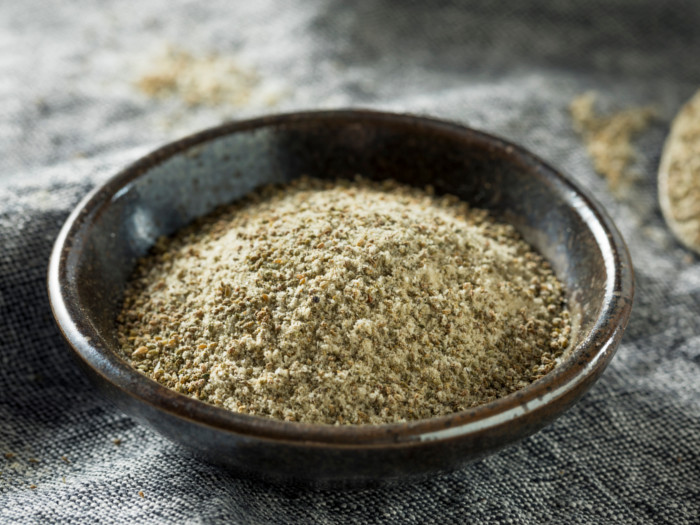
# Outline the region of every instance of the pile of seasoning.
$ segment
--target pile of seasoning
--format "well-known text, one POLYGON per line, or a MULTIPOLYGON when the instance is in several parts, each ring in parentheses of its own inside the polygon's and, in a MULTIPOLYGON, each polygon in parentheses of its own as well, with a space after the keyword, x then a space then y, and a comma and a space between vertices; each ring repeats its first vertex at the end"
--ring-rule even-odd
POLYGON ((659 200, 665 220, 676 237, 687 247, 700 254, 700 90, 683 106, 673 122, 670 133, 666 141, 659 170, 659 200))
POLYGON ((200 400, 238 412, 298 422, 333 424, 376 424, 428 418, 467 409, 510 394, 548 373, 569 344, 570 324, 564 293, 549 264, 524 241, 512 226, 494 221, 484 210, 471 209, 461 200, 389 181, 323 181, 304 177, 284 186, 267 186, 201 219, 170 238, 161 238, 150 255, 140 261, 126 292, 123 309, 118 318, 118 337, 124 357, 137 369, 167 387, 200 400))

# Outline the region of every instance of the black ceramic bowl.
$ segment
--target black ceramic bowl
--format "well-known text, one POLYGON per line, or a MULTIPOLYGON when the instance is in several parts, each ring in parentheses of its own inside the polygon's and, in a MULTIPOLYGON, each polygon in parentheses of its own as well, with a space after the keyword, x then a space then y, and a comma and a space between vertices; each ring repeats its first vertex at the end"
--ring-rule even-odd
POLYGON ((139 160, 87 196, 68 219, 55 244, 48 275, 49 296, 56 321, 85 371, 119 408, 200 455, 244 475, 279 481, 334 485, 366 485, 415 478, 459 467, 534 433, 560 415, 594 383, 612 357, 628 321, 633 295, 633 276, 629 255, 621 236, 601 208, 561 174, 530 153, 501 139, 452 123, 414 116, 351 110, 280 115, 223 125, 172 143, 139 160), (181 395, 136 372, 116 353, 115 322, 125 284, 137 259, 146 253, 159 235, 170 234, 224 202, 228 203, 264 183, 287 181, 304 174, 320 177, 351 177, 359 173, 374 179, 391 178, 420 187, 431 183, 437 191, 451 193, 512 223, 550 262, 565 286, 577 326, 572 348, 555 370, 522 390, 493 402, 448 416, 400 424, 340 426, 302 424, 234 413, 181 395))

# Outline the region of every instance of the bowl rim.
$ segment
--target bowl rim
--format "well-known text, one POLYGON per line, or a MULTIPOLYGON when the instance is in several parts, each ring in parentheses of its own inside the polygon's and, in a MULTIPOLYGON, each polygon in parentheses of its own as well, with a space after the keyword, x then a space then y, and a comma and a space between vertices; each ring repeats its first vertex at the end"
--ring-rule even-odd
POLYGON ((158 148, 127 166, 88 193, 73 210, 64 224, 55 242, 48 265, 47 286, 51 310, 62 335, 79 359, 94 373, 126 394, 157 410, 197 424, 252 438, 330 447, 365 447, 410 445, 428 441, 453 439, 514 422, 568 394, 603 370, 613 355, 629 319, 634 292, 633 268, 627 247, 621 235, 600 204, 560 172, 524 148, 488 133, 476 130, 456 122, 407 113, 395 113, 363 109, 340 109, 291 112, 226 123, 192 134, 158 148), (171 390, 137 371, 114 352, 95 343, 99 337, 77 300, 75 276, 71 269, 71 258, 96 217, 109 206, 113 196, 139 177, 176 154, 217 138, 254 129, 333 120, 427 126, 438 133, 469 138, 492 150, 501 150, 512 160, 533 168, 569 193, 576 209, 591 230, 605 262, 607 278, 602 307, 596 321, 585 337, 555 369, 522 389, 502 398, 463 411, 427 419, 376 425, 337 425, 290 422, 267 417, 242 414, 197 400, 171 390))

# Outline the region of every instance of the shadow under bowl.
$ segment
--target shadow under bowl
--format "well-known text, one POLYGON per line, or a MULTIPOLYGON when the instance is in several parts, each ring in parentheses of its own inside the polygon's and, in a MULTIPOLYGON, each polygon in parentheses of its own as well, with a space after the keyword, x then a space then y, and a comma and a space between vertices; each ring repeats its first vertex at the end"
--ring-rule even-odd
POLYGON ((281 482, 332 486, 366 486, 413 479, 451 470, 531 435, 562 414, 593 384, 613 356, 629 318, 633 295, 633 275, 629 255, 621 236, 600 206, 562 175, 525 150, 493 136, 448 122, 422 117, 357 110, 342 110, 279 115, 222 125, 169 144, 131 165, 86 197, 68 219, 55 244, 48 273, 49 298, 57 324, 87 374, 119 408, 201 456, 245 476, 281 482), (518 392, 478 407, 446 416, 397 424, 332 426, 295 423, 231 412, 190 398, 170 390, 136 371, 117 352, 115 323, 127 281, 138 258, 145 255, 158 237, 170 234, 217 207, 244 195, 263 183, 283 183, 304 174, 322 178, 352 177, 358 173, 375 180, 388 178, 418 186, 433 185, 437 193, 452 193, 510 223, 548 260, 567 289, 567 297, 577 325, 570 349, 553 371, 518 392))

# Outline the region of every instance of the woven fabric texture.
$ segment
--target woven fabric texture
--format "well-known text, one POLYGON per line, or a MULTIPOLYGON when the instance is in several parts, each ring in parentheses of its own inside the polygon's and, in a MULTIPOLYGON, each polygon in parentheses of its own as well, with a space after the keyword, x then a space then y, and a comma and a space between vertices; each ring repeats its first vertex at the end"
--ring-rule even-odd
POLYGON ((238 2, 48 2, 31 0, 0 3, 0 522, 231 523, 700 523, 700 262, 671 238, 657 206, 656 173, 663 142, 675 112, 700 86, 700 4, 693 1, 560 0, 435 2, 311 0, 238 2), (347 492, 285 489, 242 480, 198 460, 102 401, 76 367, 53 322, 44 285, 51 245, 73 206, 89 189, 156 146, 221 121, 281 111, 337 107, 366 107, 431 115, 456 120, 520 143, 568 174, 597 198, 613 218, 628 243, 636 269, 636 298, 631 320, 617 356, 595 387, 564 416, 531 438, 457 472, 400 488, 347 492), (659 116, 638 139, 638 176, 623 195, 615 197, 594 170, 580 137, 574 132, 567 107, 573 98, 587 90, 597 90, 604 111, 651 104, 659 116), (216 105, 190 105, 178 94, 154 100, 137 86, 167 46, 195 57, 217 55, 255 79, 250 93, 216 105))

